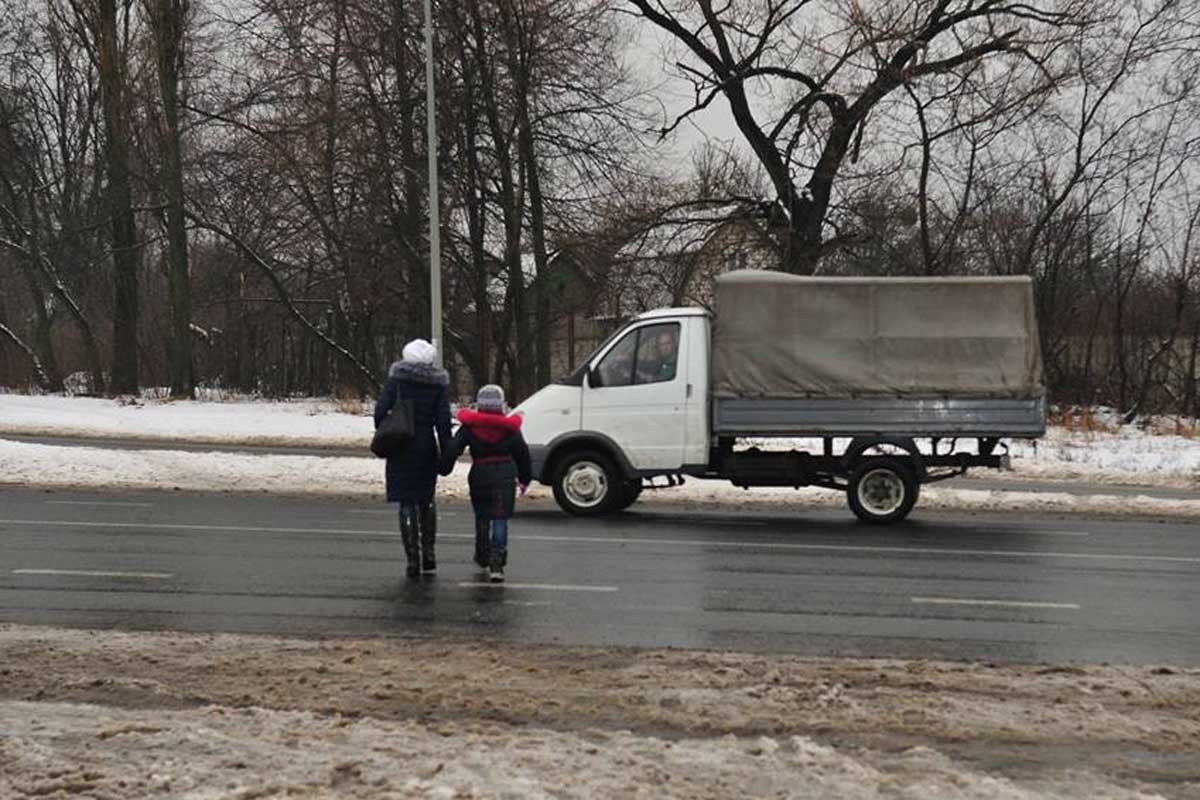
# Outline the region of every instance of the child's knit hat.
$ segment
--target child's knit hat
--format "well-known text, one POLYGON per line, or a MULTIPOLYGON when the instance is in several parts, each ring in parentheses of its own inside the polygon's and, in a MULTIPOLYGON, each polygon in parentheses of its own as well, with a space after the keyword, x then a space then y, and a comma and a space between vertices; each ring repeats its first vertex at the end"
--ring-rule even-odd
POLYGON ((490 384, 482 387, 478 390, 476 401, 476 406, 479 411, 496 412, 502 413, 505 409, 505 397, 503 389, 499 385, 490 384))

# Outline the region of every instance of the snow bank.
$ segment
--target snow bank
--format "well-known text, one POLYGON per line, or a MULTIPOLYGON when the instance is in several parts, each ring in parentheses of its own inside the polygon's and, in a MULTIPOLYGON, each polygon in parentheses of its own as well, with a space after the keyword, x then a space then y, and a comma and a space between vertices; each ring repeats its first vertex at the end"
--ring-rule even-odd
MULTIPOLYGON (((233 454, 155 450, 117 450, 85 447, 30 444, 0 439, 0 484, 69 489, 171 490, 383 498, 383 462, 373 458, 233 454)), ((918 508, 975 511, 1069 512, 1184 517, 1200 517, 1200 500, 1173 500, 1151 497, 995 491, 925 487, 918 508)), ((684 487, 643 493, 641 503, 685 503, 696 506, 800 510, 818 508, 845 508, 843 494, 821 489, 758 488, 745 491, 723 482, 690 480, 684 487)), ((439 480, 438 495, 449 500, 467 498, 466 465, 459 465, 452 476, 439 480)), ((535 484, 528 495, 533 501, 551 498, 549 488, 535 484)))
POLYGON ((1008 778, 984 774, 926 747, 912 747, 895 754, 861 752, 850 755, 797 735, 781 741, 770 737, 665 740, 632 732, 527 730, 492 724, 437 724, 329 717, 309 713, 215 707, 197 711, 134 711, 91 705, 10 702, 0 704, 7 731, 0 744, 0 792, 11 798, 70 795, 207 799, 296 796, 346 798, 666 798, 815 797, 852 800, 874 798, 1021 800, 1039 798, 1146 798, 1079 769, 1067 782, 1024 788, 1008 778))
POLYGON ((1035 448, 1031 441, 1010 442, 1015 477, 1056 480, 1085 480, 1099 482, 1173 486, 1183 488, 1200 488, 1200 439, 1174 434, 1152 432, 1125 425, 1114 432, 1069 431, 1060 427, 1051 427, 1035 448))
POLYGON ((1142 798, 1188 795, 1200 786, 1193 754, 1199 741, 1196 670, 1141 667, 1030 667, 890 660, 816 659, 750 654, 511 645, 441 639, 301 640, 251 636, 79 631, 0 625, 0 720, 0 797, 13 798, 57 796, 221 798, 277 797, 666 798, 816 797, 825 798, 1142 798))
MULTIPOLYGON (((265 402, 251 401, 224 403, 142 401, 132 405, 111 400, 49 396, 0 395, 0 433, 184 441, 192 443, 362 447, 364 454, 373 426, 365 407, 344 414, 333 401, 265 402)), ((166 489, 372 496, 382 492, 381 464, 370 458, 336 458, 202 453, 106 451, 21 444, 0 439, 0 482, 22 485, 89 488, 166 489)), ((1090 432, 1053 428, 1040 443, 1012 441, 1013 472, 986 472, 987 479, 1063 480, 1193 488, 1200 477, 1200 439, 1123 427, 1114 432, 1090 432)), ((1195 501, 1105 495, 1075 496, 1063 493, 1001 492, 934 487, 924 488, 920 507, 968 510, 1032 510, 1194 516, 1200 513, 1200 497, 1195 501)), ((673 501, 755 506, 841 507, 844 499, 831 491, 754 489, 748 492, 715 482, 692 482, 682 490, 645 493, 646 502, 673 501)), ((745 442, 772 448, 821 449, 817 440, 781 439, 745 442)), ((446 497, 464 496, 465 488, 461 472, 442 484, 446 497)), ((546 491, 535 489, 534 496, 546 496, 546 491)))
POLYGON ((250 401, 225 403, 145 401, 131 402, 105 399, 50 396, 0 395, 0 435, 7 434, 170 440, 215 444, 226 443, 269 445, 368 446, 373 429, 372 418, 356 402, 344 405, 358 413, 341 413, 339 404, 332 401, 306 400, 287 402, 250 401))
MULTIPOLYGON (((979 470, 974 474, 985 475, 990 479, 1069 481, 1075 480, 1091 483, 1200 488, 1200 439, 1172 433, 1158 433, 1127 426, 1108 431, 1083 431, 1051 426, 1041 440, 1008 440, 1012 471, 1005 472, 979 470)), ((796 438, 792 439, 747 439, 743 444, 771 450, 796 449, 819 453, 823 448, 819 439, 796 438)), ((967 440, 959 449, 969 451, 975 443, 967 440)))

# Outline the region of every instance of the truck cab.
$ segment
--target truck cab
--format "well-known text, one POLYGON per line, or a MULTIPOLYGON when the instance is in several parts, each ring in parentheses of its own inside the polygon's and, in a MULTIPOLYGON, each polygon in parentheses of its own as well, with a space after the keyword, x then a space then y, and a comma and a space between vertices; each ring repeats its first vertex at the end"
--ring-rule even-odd
POLYGON ((699 308, 669 308, 641 314, 612 335, 570 375, 540 390, 519 406, 517 412, 524 415, 524 433, 532 453, 535 479, 554 486, 559 505, 578 514, 626 506, 636 498, 646 477, 676 475, 706 466, 710 447, 708 406, 710 314, 699 308))

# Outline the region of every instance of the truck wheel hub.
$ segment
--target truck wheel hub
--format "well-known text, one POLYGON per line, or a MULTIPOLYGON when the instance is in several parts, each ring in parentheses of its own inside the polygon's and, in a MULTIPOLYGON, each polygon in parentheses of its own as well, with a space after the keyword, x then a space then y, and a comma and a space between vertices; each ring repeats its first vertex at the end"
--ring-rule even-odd
POLYGON ((603 469, 593 462, 584 461, 573 465, 569 470, 564 481, 564 487, 569 498, 572 502, 581 507, 594 507, 604 500, 608 492, 608 479, 603 469))
POLYGON ((882 516, 896 511, 903 503, 905 492, 904 484, 900 477, 890 470, 882 469, 875 469, 863 476, 858 485, 858 499, 862 506, 874 514, 882 516))

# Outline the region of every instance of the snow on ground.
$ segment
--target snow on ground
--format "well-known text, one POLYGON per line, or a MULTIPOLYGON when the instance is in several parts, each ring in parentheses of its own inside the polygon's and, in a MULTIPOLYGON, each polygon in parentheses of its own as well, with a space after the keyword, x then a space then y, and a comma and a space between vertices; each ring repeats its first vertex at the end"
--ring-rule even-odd
POLYGON ((1200 487, 1200 439, 1177 434, 1149 432, 1133 426, 1124 426, 1113 432, 1070 431, 1061 427, 1050 427, 1045 438, 1035 444, 1020 440, 1010 443, 1015 477, 1054 480, 1083 480, 1190 488, 1200 487))
MULTIPOLYGON (((1175 433, 1155 432, 1129 426, 1098 431, 1069 430, 1060 426, 1050 426, 1045 437, 1039 440, 1008 440, 1012 467, 1011 471, 977 470, 970 474, 996 479, 1064 481, 1187 488, 1200 488, 1200 439, 1175 433)), ((820 439, 749 439, 744 444, 772 450, 798 449, 816 453, 823 452, 820 439)), ((966 440, 958 445, 956 451, 973 452, 974 440, 966 440)), ((837 439, 838 446, 842 447, 849 440, 837 439)))
MULTIPOLYGON (((242 401, 229 403, 141 401, 133 405, 114 400, 0 394, 0 433, 161 440, 195 443, 362 447, 365 457, 372 427, 368 405, 314 400, 287 402, 242 401)), ((0 483, 70 487, 100 487, 337 494, 370 496, 379 492, 381 466, 370 458, 326 458, 169 452, 125 452, 40 447, 0 440, 0 483)), ((1086 431, 1053 427, 1041 442, 1012 441, 1013 472, 977 471, 971 474, 986 477, 1194 488, 1200 481, 1200 439, 1177 433, 1152 433, 1133 426, 1086 431)), ((934 486, 923 490, 921 507, 1120 512, 1192 515, 1199 511, 1198 501, 1057 494, 946 489, 934 486)), ((832 492, 756 489, 748 493, 720 483, 692 483, 682 491, 646 493, 647 500, 659 499, 726 504, 750 501, 801 506, 841 506, 842 498, 832 492)), ((745 444, 820 451, 819 441, 777 439, 745 444)), ((449 496, 463 493, 461 474, 443 484, 449 496)))
POLYGON ((665 740, 626 732, 596 734, 542 730, 516 731, 499 726, 440 725, 434 730, 419 722, 333 719, 310 713, 263 710, 137 711, 74 704, 0 703, 9 731, 0 748, 12 779, 0 779, 5 798, 34 798, 56 791, 66 793, 116 792, 122 797, 231 798, 311 797, 480 798, 739 798, 743 797, 932 798, 1136 797, 1140 794, 1089 777, 1046 793, 1026 790, 1009 780, 978 774, 927 748, 914 747, 899 755, 846 755, 801 736, 780 741, 772 737, 665 740), (898 791, 889 788, 902 781, 908 784, 898 791))
MULTIPOLYGON (((0 485, 29 486, 66 489, 106 489, 257 493, 351 497, 383 500, 383 462, 373 458, 234 454, 155 450, 125 450, 19 443, 0 438, 0 485)), ((988 491, 933 487, 923 487, 918 508, 974 511, 1069 512, 1184 517, 1200 517, 1200 500, 1171 500, 1144 496, 1074 495, 1063 493, 988 491)), ((684 487, 643 493, 641 503, 685 503, 702 506, 800 510, 818 508, 844 508, 843 494, 823 489, 758 488, 745 491, 724 482, 691 480, 684 487)), ((466 464, 459 464, 452 476, 439 480, 438 495, 449 500, 467 498, 466 464)), ((535 485, 530 489, 529 500, 548 500, 552 495, 547 487, 535 485)))
POLYGON ((134 402, 93 398, 0 394, 0 434, 169 440, 215 444, 297 445, 368 446, 374 426, 367 406, 362 403, 327 400, 206 402, 141 400, 134 402), (356 413, 342 413, 341 408, 351 409, 356 413))
POLYGON ((757 797, 886 798, 1122 798, 1191 797, 1200 789, 1200 770, 1193 757, 1200 742, 1200 671, 1161 667, 1008 667, 916 661, 803 659, 785 656, 515 645, 447 639, 298 640, 248 636, 103 632, 0 626, 0 720, 0 796, 13 799, 51 796, 221 798, 343 797, 366 798, 730 798, 757 797))

